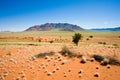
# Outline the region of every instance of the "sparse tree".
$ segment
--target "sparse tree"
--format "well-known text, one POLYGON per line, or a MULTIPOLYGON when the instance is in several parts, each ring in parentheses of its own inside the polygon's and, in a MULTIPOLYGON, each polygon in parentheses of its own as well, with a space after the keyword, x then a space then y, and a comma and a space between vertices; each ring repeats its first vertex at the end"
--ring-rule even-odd
POLYGON ((82 35, 79 33, 75 33, 73 37, 72 35, 73 40, 71 41, 74 42, 77 46, 79 41, 81 38, 82 40, 82 35))

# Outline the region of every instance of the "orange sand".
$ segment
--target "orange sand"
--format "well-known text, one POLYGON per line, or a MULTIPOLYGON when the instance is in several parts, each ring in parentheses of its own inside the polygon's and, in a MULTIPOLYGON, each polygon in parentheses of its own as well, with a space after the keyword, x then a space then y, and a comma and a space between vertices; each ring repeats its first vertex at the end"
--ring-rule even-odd
MULTIPOLYGON (((106 66, 102 66, 97 62, 96 61, 92 62, 88 61, 84 64, 80 63, 80 59, 76 58, 71 58, 60 56, 61 58, 61 62, 58 57, 57 59, 59 53, 57 53, 61 50, 61 46, 52 45, 46 46, 22 46, 9 45, 5 46, 0 46, 0 80, 120 80, 120 66, 113 65, 112 64, 110 69, 109 70, 106 66), (42 58, 37 58, 34 60, 30 60, 31 56, 33 56, 33 55, 45 52, 49 52, 51 51, 55 52, 55 55, 51 56, 49 56, 50 60, 48 63, 48 59, 42 58), (97 72, 99 73, 99 77, 94 77, 94 73, 95 73, 97 72), (12 55, 10 56, 6 54, 10 51, 12 55), (61 64, 63 60, 67 62, 63 65, 61 64), (82 69, 81 77, 79 77, 80 73, 78 72, 82 69), (50 72, 52 72, 52 74, 50 75, 47 74, 50 72), (96 66, 100 67, 98 68, 100 69, 96 69, 96 66), (55 69, 55 73, 53 73, 53 72, 55 69), (60 70, 56 70, 57 68, 60 70)), ((97 46, 99 47, 93 46, 87 46, 85 47, 79 47, 76 49, 74 49, 78 52, 85 54, 85 55, 98 53, 100 54, 109 55, 118 54, 118 57, 116 58, 120 59, 119 55, 120 51, 120 49, 118 48, 111 48, 103 47, 97 46)))

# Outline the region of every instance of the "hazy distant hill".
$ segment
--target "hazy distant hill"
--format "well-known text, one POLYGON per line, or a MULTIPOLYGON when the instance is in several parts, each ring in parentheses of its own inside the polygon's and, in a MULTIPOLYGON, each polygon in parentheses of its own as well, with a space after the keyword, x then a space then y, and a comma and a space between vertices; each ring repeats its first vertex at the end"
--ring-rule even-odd
POLYGON ((47 24, 37 25, 33 26, 25 30, 26 31, 45 31, 55 29, 59 29, 63 31, 63 30, 68 31, 81 30, 85 30, 79 26, 67 23, 45 23, 47 24))
POLYGON ((102 31, 120 31, 120 27, 117 27, 113 28, 106 28, 96 29, 92 29, 90 30, 102 31))

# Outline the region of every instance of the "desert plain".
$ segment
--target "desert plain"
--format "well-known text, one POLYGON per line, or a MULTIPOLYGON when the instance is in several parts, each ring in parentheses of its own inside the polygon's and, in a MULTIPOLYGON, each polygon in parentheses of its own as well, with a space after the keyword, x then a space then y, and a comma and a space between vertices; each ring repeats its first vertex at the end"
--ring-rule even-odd
POLYGON ((120 80, 120 32, 112 32, 106 31, 108 32, 84 31, 79 31, 75 32, 67 31, 61 31, 55 30, 53 31, 48 31, 18 32, 0 32, 0 80, 120 80), (83 37, 79 42, 77 47, 72 41, 72 37, 75 33, 81 33, 83 37))

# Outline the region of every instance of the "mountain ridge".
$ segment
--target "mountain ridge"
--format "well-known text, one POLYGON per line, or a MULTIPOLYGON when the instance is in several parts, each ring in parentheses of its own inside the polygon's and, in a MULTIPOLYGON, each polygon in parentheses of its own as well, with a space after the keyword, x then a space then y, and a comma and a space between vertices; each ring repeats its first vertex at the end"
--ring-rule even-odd
POLYGON ((54 29, 58 29, 68 31, 66 30, 70 31, 81 30, 86 30, 77 25, 66 23, 44 23, 46 24, 39 25, 35 25, 31 27, 30 27, 24 31, 46 31, 54 29))

